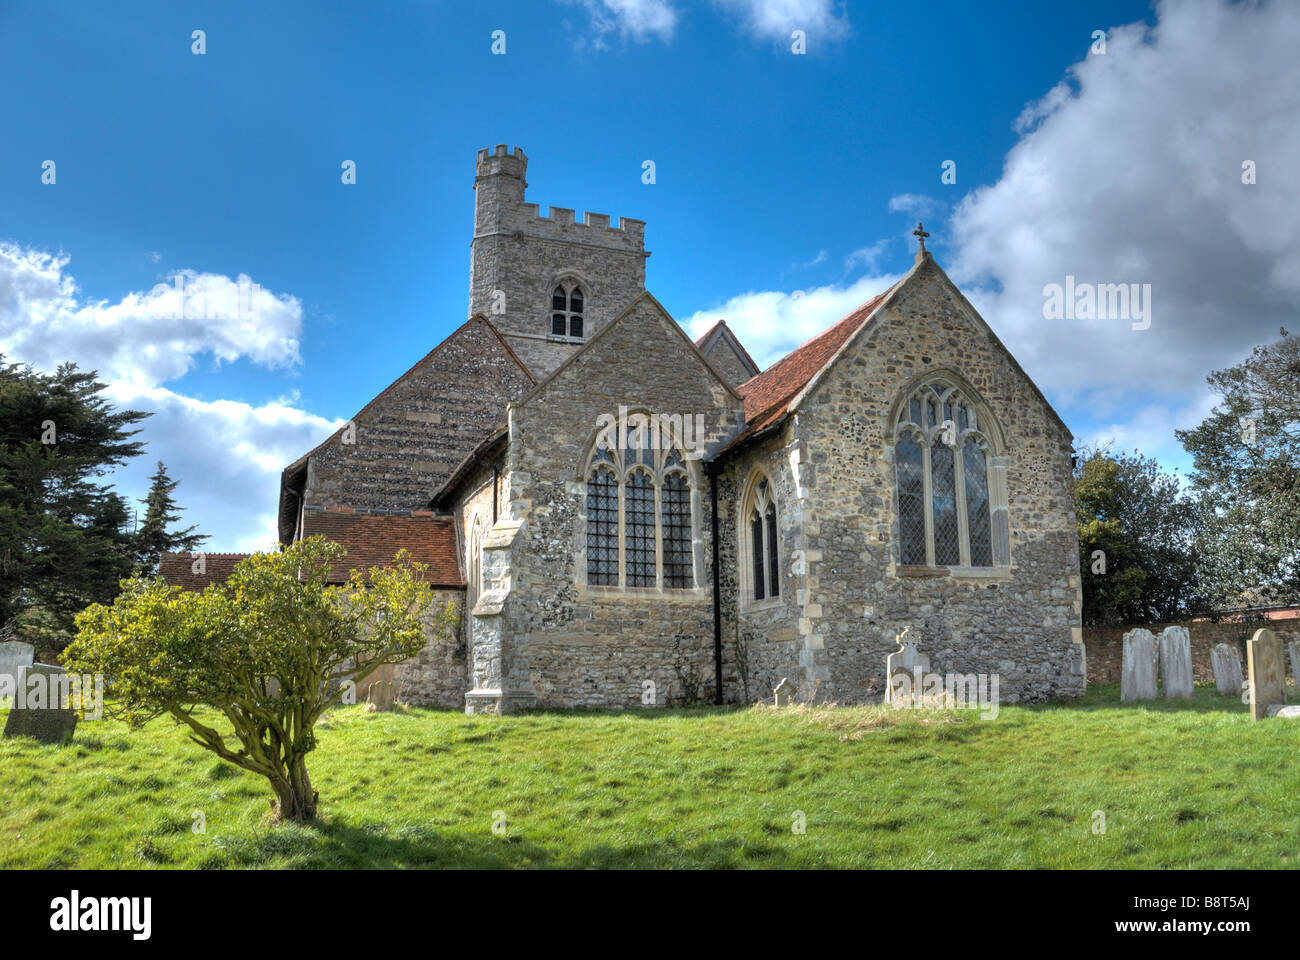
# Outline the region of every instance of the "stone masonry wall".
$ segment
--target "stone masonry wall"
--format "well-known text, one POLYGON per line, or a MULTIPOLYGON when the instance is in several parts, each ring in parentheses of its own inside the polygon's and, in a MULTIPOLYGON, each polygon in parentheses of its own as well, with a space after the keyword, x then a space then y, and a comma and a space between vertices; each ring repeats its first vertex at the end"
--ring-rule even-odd
POLYGON ((800 522, 802 505, 797 497, 787 449, 788 431, 754 444, 728 461, 719 479, 720 522, 719 541, 724 652, 724 688, 729 702, 742 702, 773 698, 773 687, 787 676, 798 685, 805 677, 800 661, 801 646, 797 633, 803 578, 799 572, 802 544, 800 522), (756 477, 756 470, 768 479, 777 507, 778 555, 781 571, 779 598, 754 602, 748 589, 742 594, 742 540, 751 534, 740 513, 747 485, 756 477))
POLYGON ((419 706, 463 709, 465 693, 469 686, 465 639, 465 591, 461 589, 434 590, 434 601, 425 620, 428 624, 450 602, 458 619, 450 637, 439 639, 430 631, 429 640, 424 649, 414 658, 394 665, 394 692, 397 699, 419 706))
POLYGON ((828 699, 860 703, 882 688, 887 655, 897 648, 892 639, 906 626, 936 672, 1000 674, 1000 697, 1007 702, 1076 695, 1084 688, 1079 622, 1077 544, 1069 491, 1071 438, 1008 355, 968 316, 943 273, 930 261, 916 271, 801 405, 794 432, 804 449, 798 482, 808 493, 804 525, 807 602, 799 627, 805 650, 806 680, 820 682, 828 699), (1006 575, 958 577, 939 567, 927 576, 904 576, 916 568, 896 568, 898 531, 892 445, 886 443, 891 405, 915 374, 949 368, 972 384, 1000 422, 1007 441, 1011 570, 1006 575))
POLYGON ((617 415, 620 404, 655 412, 705 415, 706 431, 714 445, 735 432, 741 401, 702 365, 658 305, 648 297, 533 398, 512 410, 510 510, 524 522, 514 543, 513 578, 505 609, 506 629, 541 705, 640 707, 644 680, 654 681, 658 705, 713 696, 713 624, 711 607, 708 482, 698 461, 690 461, 696 588, 683 590, 627 589, 585 586, 585 481, 580 478, 602 413, 617 415))
POLYGON ((310 457, 304 502, 311 505, 379 509, 421 509, 464 457, 494 428, 504 421, 506 405, 534 385, 487 323, 474 319, 464 325, 355 417, 355 444, 345 444, 337 434, 310 457))
POLYGON ((706 359, 734 386, 744 383, 753 376, 749 368, 724 337, 716 337, 702 352, 706 359))

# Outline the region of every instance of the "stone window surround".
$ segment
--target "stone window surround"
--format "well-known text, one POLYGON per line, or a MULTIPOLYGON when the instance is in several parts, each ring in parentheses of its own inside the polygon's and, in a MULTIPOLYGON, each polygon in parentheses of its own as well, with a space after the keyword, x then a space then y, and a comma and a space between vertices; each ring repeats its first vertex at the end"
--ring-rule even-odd
MULTIPOLYGON (((626 581, 626 544, 624 524, 625 480, 632 470, 649 470, 645 465, 623 466, 621 451, 611 451, 613 462, 602 460, 598 462, 614 472, 618 487, 618 515, 619 581, 618 585, 588 584, 587 579, 587 525, 586 521, 587 479, 597 465, 599 431, 594 431, 587 447, 589 451, 577 481, 567 486, 576 495, 578 508, 575 516, 574 581, 579 597, 634 600, 655 599, 695 602, 708 596, 701 574, 704 562, 703 549, 701 483, 698 461, 686 458, 680 450, 655 450, 654 467, 650 472, 655 504, 655 558, 656 582, 654 586, 627 586, 626 581), (663 480, 670 472, 685 475, 689 496, 690 528, 692 551, 692 587, 668 587, 664 585, 662 504, 661 495, 663 480), (675 451, 682 464, 665 468, 666 455, 675 451)), ((627 409, 627 416, 650 413, 646 408, 627 409)))
MULTIPOLYGON (((767 481, 766 502, 777 508, 778 524, 780 513, 774 493, 774 485, 761 467, 755 467, 751 471, 744 487, 737 516, 738 561, 737 578, 741 611, 746 613, 782 607, 785 601, 784 591, 772 597, 765 581, 765 597, 760 600, 754 598, 753 563, 749 517, 751 509, 756 506, 759 486, 762 481, 767 481)), ((768 577, 771 565, 770 554, 764 553, 764 575, 768 577)), ((779 544, 772 544, 768 547, 777 551, 779 569, 779 544)), ((767 539, 767 526, 765 520, 763 526, 765 544, 767 539)))
MULTIPOLYGON (((1009 457, 1001 426, 977 391, 952 368, 935 368, 913 377, 898 394, 887 415, 884 439, 891 490, 893 544, 890 553, 891 576, 898 578, 948 577, 980 581, 1009 579, 1014 571, 1010 558, 1009 503, 1006 474, 1009 457), (957 565, 934 565, 934 538, 931 499, 930 445, 943 429, 942 407, 949 398, 964 402, 974 416, 976 427, 959 431, 954 446, 954 474, 960 561, 957 565), (906 431, 918 437, 923 453, 922 469, 927 565, 902 564, 901 515, 895 454, 898 438, 906 431), (973 436, 985 451, 989 502, 992 567, 970 566, 969 527, 966 515, 964 472, 960 453, 967 437, 973 436), (942 387, 935 427, 913 424, 910 418, 910 402, 932 384, 942 387)), ((924 403, 921 420, 926 419, 924 403)))
MULTIPOLYGON (((593 334, 590 324, 591 310, 594 290, 590 279, 574 269, 563 269, 553 273, 545 292, 546 304, 544 339, 554 342, 574 344, 584 344, 593 334), (582 290, 583 309, 580 315, 583 325, 583 336, 577 337, 553 333, 553 316, 557 311, 553 310, 551 298, 556 287, 562 287, 565 291, 567 301, 576 285, 582 290)), ((566 332, 569 328, 570 312, 566 309, 566 332)))

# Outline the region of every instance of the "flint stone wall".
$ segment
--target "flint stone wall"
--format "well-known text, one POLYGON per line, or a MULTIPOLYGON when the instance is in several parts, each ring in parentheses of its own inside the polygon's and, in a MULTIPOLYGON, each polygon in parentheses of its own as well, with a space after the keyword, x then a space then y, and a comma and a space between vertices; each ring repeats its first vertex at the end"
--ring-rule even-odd
POLYGON ((1070 490, 1071 437, 1009 355, 973 321, 932 264, 926 264, 848 348, 802 405, 792 437, 798 452, 798 484, 807 501, 803 516, 804 608, 800 626, 807 680, 820 680, 826 697, 843 703, 864 702, 871 677, 881 677, 896 636, 905 626, 936 672, 1000 674, 1000 696, 1007 702, 1077 696, 1085 690, 1077 536, 1070 490), (1001 424, 1006 442, 1011 569, 995 575, 959 576, 942 569, 911 577, 897 562, 898 525, 893 465, 891 406, 914 376, 951 368, 976 389, 1001 424))
POLYGON ((310 457, 303 503, 318 506, 381 509, 427 509, 430 498, 472 449, 504 420, 505 407, 533 385, 497 335, 482 320, 466 323, 355 417, 355 444, 344 444, 338 435, 310 457))
POLYGON ((657 304, 645 297, 621 322, 526 404, 511 408, 509 512, 524 523, 512 546, 510 591, 501 614, 510 651, 503 658, 528 679, 542 705, 640 707, 644 680, 654 681, 657 705, 714 695, 709 487, 699 460, 687 461, 691 487, 696 588, 685 590, 587 587, 584 523, 586 484, 581 475, 602 413, 616 416, 620 405, 656 413, 704 415, 708 440, 715 444, 733 433, 741 403, 698 360, 657 304))

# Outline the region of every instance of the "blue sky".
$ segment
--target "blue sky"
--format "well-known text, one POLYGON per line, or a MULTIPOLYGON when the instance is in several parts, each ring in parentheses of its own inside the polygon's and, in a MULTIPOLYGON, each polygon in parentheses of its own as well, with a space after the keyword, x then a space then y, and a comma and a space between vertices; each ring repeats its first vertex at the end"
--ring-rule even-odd
POLYGON ((1300 303, 1300 214, 1293 178, 1300 167, 1297 5, 1216 3, 926 4, 833 3, 828 0, 592 0, 516 3, 7 3, 0 7, 0 130, 0 351, 41 367, 69 359, 100 370, 121 402, 159 412, 144 428, 149 454, 117 479, 123 491, 139 497, 153 460, 162 457, 182 484, 177 495, 219 550, 268 544, 280 468, 314 445, 465 319, 475 151, 501 142, 529 153, 529 200, 647 220, 647 287, 693 332, 724 315, 763 365, 825 327, 911 266, 915 220, 925 218, 931 248, 1083 441, 1111 438, 1186 467, 1172 429, 1195 424, 1210 408, 1203 378, 1273 336, 1300 303), (1152 326, 1045 320, 1042 287, 1069 274, 1081 281, 1152 283, 1152 326), (157 315, 179 271, 191 290, 230 291, 246 275, 267 297, 257 324, 157 315), (1258 163, 1258 183, 1241 183, 1242 159, 1258 163), (357 184, 340 183, 342 161, 356 161, 357 184), (794 29, 805 30, 807 54, 791 53, 794 29), (506 54, 492 54, 492 31, 505 30, 506 54), (1106 30, 1106 53, 1090 52, 1094 30, 1106 30), (205 30, 206 54, 192 53, 193 30, 205 30), (642 184, 642 161, 655 161, 656 183, 642 184), (956 184, 941 183, 943 161, 956 163, 956 184), (42 183, 43 161, 55 160, 56 183, 42 183))

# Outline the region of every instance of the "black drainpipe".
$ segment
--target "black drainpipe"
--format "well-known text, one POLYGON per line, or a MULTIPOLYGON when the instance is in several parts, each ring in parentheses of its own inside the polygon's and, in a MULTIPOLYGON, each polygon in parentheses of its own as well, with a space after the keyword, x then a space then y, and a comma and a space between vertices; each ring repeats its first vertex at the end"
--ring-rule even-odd
POLYGON ((723 702, 722 667, 722 638, 719 571, 720 567, 717 470, 715 464, 708 464, 708 471, 710 479, 711 509, 713 603, 714 625, 715 693, 715 703, 720 706, 723 702))
POLYGON ((494 465, 493 472, 493 506, 492 510, 493 524, 497 523, 498 515, 498 468, 494 465))

